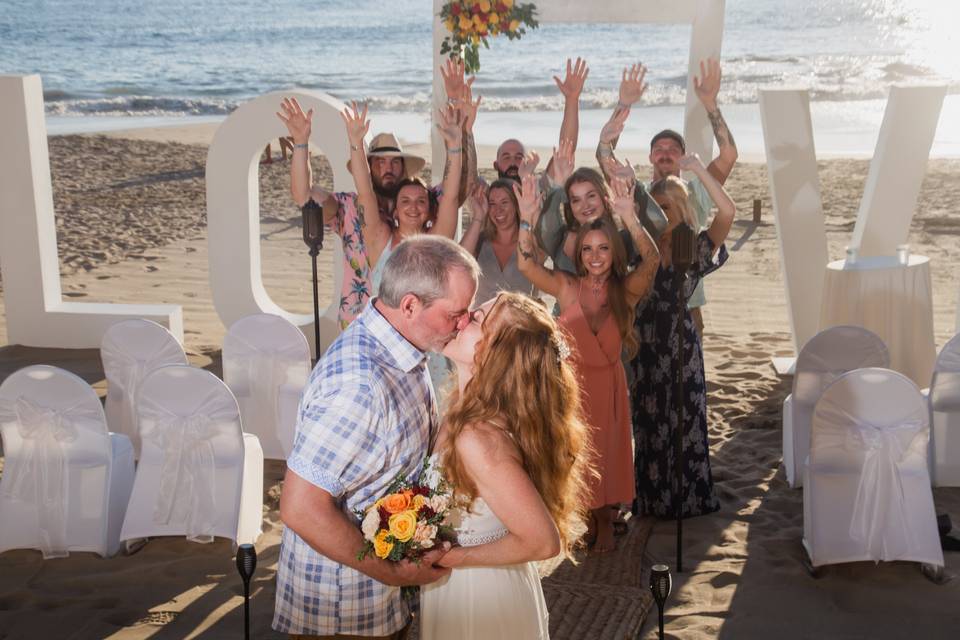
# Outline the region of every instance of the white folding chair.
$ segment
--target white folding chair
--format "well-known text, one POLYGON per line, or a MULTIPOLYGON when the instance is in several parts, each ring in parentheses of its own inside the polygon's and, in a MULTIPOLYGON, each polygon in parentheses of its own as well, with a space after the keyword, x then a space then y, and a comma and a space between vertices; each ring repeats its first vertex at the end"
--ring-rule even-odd
POLYGON ((129 319, 112 324, 104 334, 101 344, 101 358, 108 385, 105 405, 107 420, 111 430, 128 436, 133 444, 135 456, 139 460, 141 446, 136 419, 136 398, 138 389, 145 375, 158 367, 173 364, 187 364, 188 360, 179 342, 165 327, 149 320, 139 319, 129 319))
POLYGON ((929 427, 927 407, 920 391, 910 379, 889 369, 865 368, 844 374, 824 391, 814 410, 811 450, 804 474, 804 546, 812 566, 859 561, 914 561, 942 569, 944 563, 939 538, 927 462, 929 427))
POLYGON ((300 396, 310 373, 310 347, 302 332, 289 321, 273 314, 255 314, 241 319, 230 327, 224 339, 222 355, 224 380, 237 399, 245 432, 254 434, 259 438, 266 459, 286 459, 292 450, 300 396))
POLYGON ((782 425, 783 459, 788 485, 795 488, 802 486, 803 476, 803 466, 809 453, 811 420, 814 407, 824 389, 839 376, 851 370, 867 367, 889 367, 889 354, 881 338, 862 327, 841 325, 828 328, 818 333, 803 346, 797 358, 792 393, 784 400, 782 425))
POLYGON ((928 396, 929 400, 931 421, 931 438, 930 449, 931 473, 934 487, 951 487, 960 486, 960 333, 951 339, 942 349, 936 361, 928 396))
POLYGON ((120 538, 131 547, 137 541, 148 537, 182 535, 195 542, 211 542, 215 536, 229 538, 238 544, 255 542, 261 531, 263 483, 263 454, 256 436, 243 433, 236 400, 223 382, 209 371, 182 365, 171 365, 154 370, 145 377, 140 387, 137 409, 142 439, 142 453, 120 538))
POLYGON ((134 469, 133 449, 127 436, 108 432, 102 405, 93 389, 77 375, 52 366, 36 365, 17 370, 0 385, 0 431, 5 459, 0 485, 0 552, 10 549, 39 549, 45 558, 65 557, 72 551, 93 552, 105 557, 114 555, 120 548, 120 529, 133 483, 134 469))

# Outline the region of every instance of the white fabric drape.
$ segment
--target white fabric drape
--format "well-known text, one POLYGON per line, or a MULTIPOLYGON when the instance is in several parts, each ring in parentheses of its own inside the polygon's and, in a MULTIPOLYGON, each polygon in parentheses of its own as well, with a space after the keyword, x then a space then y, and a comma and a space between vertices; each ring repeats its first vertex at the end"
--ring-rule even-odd
POLYGON ((234 334, 229 337, 230 343, 230 357, 224 361, 224 367, 230 369, 228 377, 231 390, 237 398, 248 397, 254 400, 257 405, 266 408, 275 425, 281 425, 281 413, 278 399, 280 387, 290 380, 299 380, 304 383, 309 370, 309 361, 304 361, 302 346, 297 344, 278 349, 265 347, 253 344, 234 334))
POLYGON ((35 504, 37 508, 40 549, 45 559, 67 557, 66 526, 69 494, 66 485, 66 446, 75 440, 84 422, 96 424, 102 420, 101 415, 85 403, 58 410, 47 407, 21 396, 12 401, 0 401, 0 421, 17 423, 18 432, 23 441, 23 448, 16 460, 9 460, 4 470, 6 497, 35 504))
POLYGON ((820 320, 821 329, 835 325, 855 325, 864 327, 877 334, 886 344, 890 354, 890 368, 905 374, 921 387, 928 386, 936 355, 933 326, 932 290, 928 258, 921 256, 911 256, 909 266, 897 264, 895 257, 866 258, 853 265, 847 265, 842 261, 831 262, 825 271, 820 320))
POLYGON ((232 435, 236 429, 237 409, 230 396, 219 389, 214 389, 205 397, 196 410, 186 415, 175 414, 148 396, 140 399, 139 411, 144 427, 142 434, 144 441, 155 442, 163 452, 159 492, 153 515, 155 523, 185 522, 189 541, 212 543, 217 510, 215 486, 215 455, 212 440, 219 435, 232 435))

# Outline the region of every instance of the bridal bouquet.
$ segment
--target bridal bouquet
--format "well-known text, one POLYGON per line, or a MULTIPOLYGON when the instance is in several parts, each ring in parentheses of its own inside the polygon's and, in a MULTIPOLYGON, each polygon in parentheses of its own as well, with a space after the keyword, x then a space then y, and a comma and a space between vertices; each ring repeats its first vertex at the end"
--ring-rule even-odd
MULTIPOLYGON (((456 536, 453 528, 445 523, 452 505, 450 492, 439 474, 434 474, 436 478, 435 484, 412 483, 399 476, 391 483, 387 494, 365 510, 357 510, 365 543, 358 555, 359 561, 372 552, 379 558, 393 561, 410 560, 416 561, 442 540, 454 541, 456 536)), ((420 477, 425 479, 430 471, 426 464, 420 477)))
POLYGON ((504 35, 511 40, 518 39, 527 32, 525 27, 537 28, 539 25, 535 18, 536 6, 532 3, 516 3, 512 0, 450 0, 441 8, 440 17, 450 34, 442 43, 440 53, 461 58, 464 62, 465 71, 469 74, 475 74, 480 69, 479 45, 489 48, 488 37, 504 35))

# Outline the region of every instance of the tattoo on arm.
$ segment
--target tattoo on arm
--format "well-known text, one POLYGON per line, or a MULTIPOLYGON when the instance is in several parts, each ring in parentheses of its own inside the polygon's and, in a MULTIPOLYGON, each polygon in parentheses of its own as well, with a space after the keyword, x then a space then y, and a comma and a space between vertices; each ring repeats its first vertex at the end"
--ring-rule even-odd
POLYGON ((360 222, 361 227, 365 227, 365 207, 361 204, 357 203, 357 216, 360 222))
POLYGON ((720 147, 728 145, 735 148, 736 144, 720 110, 719 108, 707 114, 713 130, 717 142, 720 147))
POLYGON ((534 261, 535 257, 535 253, 534 255, 533 250, 532 242, 528 239, 522 240, 518 243, 519 251, 522 257, 526 260, 534 261))

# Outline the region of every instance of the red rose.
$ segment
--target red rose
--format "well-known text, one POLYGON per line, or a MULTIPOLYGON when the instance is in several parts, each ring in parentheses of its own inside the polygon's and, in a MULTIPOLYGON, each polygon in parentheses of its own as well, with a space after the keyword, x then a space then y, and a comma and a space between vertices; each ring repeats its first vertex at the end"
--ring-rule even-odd
POLYGON ((502 14, 507 12, 508 11, 508 7, 504 4, 502 2, 498 2, 495 7, 498 14, 502 14))
POLYGON ((451 14, 454 16, 459 16, 461 12, 461 6, 458 4, 455 4, 451 5, 451 14))

